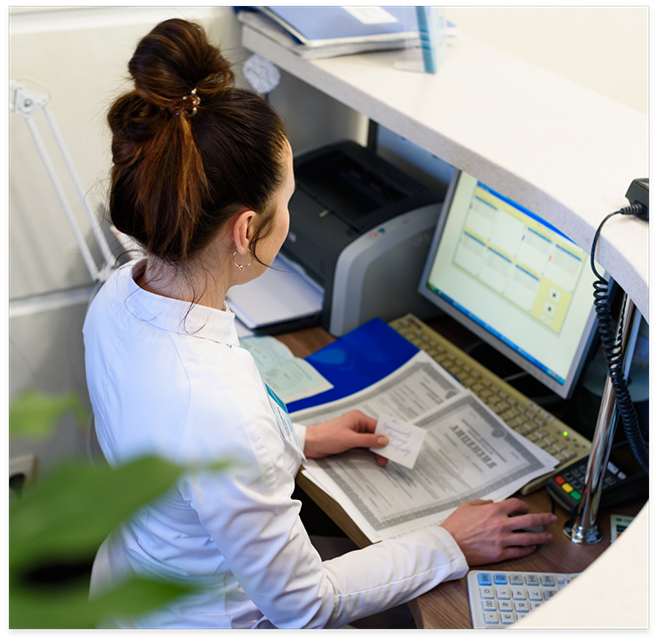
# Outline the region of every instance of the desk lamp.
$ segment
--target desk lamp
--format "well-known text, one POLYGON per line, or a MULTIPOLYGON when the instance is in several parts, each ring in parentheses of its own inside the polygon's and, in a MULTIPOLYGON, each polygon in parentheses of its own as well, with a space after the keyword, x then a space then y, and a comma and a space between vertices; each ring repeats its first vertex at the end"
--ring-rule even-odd
POLYGON ((66 216, 93 282, 104 282, 111 272, 115 259, 103 234, 99 222, 91 210, 85 198, 83 187, 53 113, 48 103, 49 98, 15 81, 10 81, 10 91, 14 93, 9 105, 10 111, 21 116, 25 122, 55 190, 58 199, 66 216), (91 224, 91 228, 105 261, 98 267, 74 216, 73 212, 53 164, 32 116, 40 110, 44 112, 46 119, 83 207, 91 224))

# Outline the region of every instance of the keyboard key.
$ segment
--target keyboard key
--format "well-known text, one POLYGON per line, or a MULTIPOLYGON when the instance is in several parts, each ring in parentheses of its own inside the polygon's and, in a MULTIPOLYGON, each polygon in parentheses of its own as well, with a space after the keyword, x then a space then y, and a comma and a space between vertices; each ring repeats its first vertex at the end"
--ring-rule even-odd
POLYGON ((530 601, 543 601, 543 598, 541 590, 533 588, 529 589, 528 590, 528 597, 530 601))
POLYGON ((509 588, 496 588, 496 597, 499 599, 510 599, 511 597, 511 593, 509 588))
POLYGON ((494 573, 493 578, 494 584, 499 585, 507 585, 507 575, 502 573, 494 573))
POLYGON ((525 600, 526 598, 526 590, 523 588, 514 588, 512 591, 512 598, 515 600, 525 600))
POLYGON ((512 601, 508 600, 502 600, 498 601, 498 608, 500 612, 509 612, 513 611, 512 601))
POLYGON ((499 623, 499 619, 498 614, 497 612, 486 612, 485 611, 484 616, 485 623, 492 625, 495 625, 499 623))
POLYGON ((480 572, 482 573, 478 573, 478 579, 479 585, 490 586, 492 585, 491 576, 490 574, 485 572, 480 572))
POLYGON ((516 612, 526 613, 529 612, 529 608, 530 608, 528 601, 523 600, 525 601, 515 601, 514 603, 516 612))
POLYGON ((533 586, 538 586, 539 582, 538 575, 534 574, 526 574, 525 577, 525 581, 526 585, 533 586))
POLYGON ((555 578, 551 575, 542 575, 541 578, 541 582, 542 586, 555 586, 556 584, 555 578))
POLYGON ((502 623, 506 625, 510 625, 516 622, 516 618, 514 614, 510 612, 503 612, 505 613, 501 613, 500 617, 501 619, 501 623, 502 623))
POLYGON ((523 575, 518 573, 511 573, 513 574, 509 574, 508 579, 510 584, 513 585, 523 585, 524 582, 523 575))
POLYGON ((495 594, 494 593, 494 589, 491 587, 480 587, 480 596, 484 599, 490 599, 494 598, 495 594))
POLYGON ((497 609, 495 600, 483 600, 482 603, 482 607, 484 611, 496 611, 497 609))

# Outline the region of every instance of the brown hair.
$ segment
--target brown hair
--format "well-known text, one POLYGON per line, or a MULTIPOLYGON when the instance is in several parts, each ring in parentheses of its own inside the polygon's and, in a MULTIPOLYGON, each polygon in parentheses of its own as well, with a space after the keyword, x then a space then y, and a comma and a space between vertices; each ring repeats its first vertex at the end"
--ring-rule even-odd
POLYGON ((129 64, 129 71, 135 83, 135 89, 117 99, 109 110, 108 120, 112 133, 113 167, 111 177, 110 214, 115 227, 137 240, 149 253, 172 263, 185 264, 199 254, 234 213, 245 207, 263 216, 250 248, 254 253, 258 239, 269 233, 273 211, 273 195, 283 181, 283 161, 286 138, 283 122, 269 104, 253 92, 234 87, 234 76, 229 63, 215 46, 210 45, 201 26, 178 18, 160 23, 140 41, 129 64), (200 101, 197 112, 192 117, 183 108, 189 105, 193 88, 200 101))

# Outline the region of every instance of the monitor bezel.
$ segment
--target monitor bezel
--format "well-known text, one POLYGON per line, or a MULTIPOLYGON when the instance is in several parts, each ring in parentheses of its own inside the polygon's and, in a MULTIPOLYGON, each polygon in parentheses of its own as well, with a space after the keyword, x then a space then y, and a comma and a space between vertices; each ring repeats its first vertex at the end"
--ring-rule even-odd
MULTIPOLYGON (((566 399, 571 397, 578 383, 591 354, 594 341, 598 333, 598 329, 594 303, 594 298, 592 293, 592 307, 583 331, 584 338, 579 341, 578 348, 564 382, 560 383, 501 340, 428 287, 428 279, 433 266, 440 241, 447 222, 456 189, 462 173, 469 174, 455 168, 439 216, 418 288, 419 293, 461 324, 486 343, 495 349, 560 397, 566 399)), ((539 218, 546 223, 541 217, 535 214, 539 218)))

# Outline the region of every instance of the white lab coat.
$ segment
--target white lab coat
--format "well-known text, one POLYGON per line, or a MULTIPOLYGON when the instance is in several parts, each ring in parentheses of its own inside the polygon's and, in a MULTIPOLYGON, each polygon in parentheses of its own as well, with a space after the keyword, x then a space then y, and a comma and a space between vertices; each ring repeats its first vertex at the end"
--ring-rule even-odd
MULTIPOLYGON (((87 376, 99 443, 112 467, 142 455, 157 455, 182 465, 228 458, 236 464, 229 471, 192 473, 183 477, 165 498, 142 509, 127 525, 113 535, 106 546, 107 572, 115 577, 131 572, 150 577, 173 577, 204 588, 200 596, 181 598, 167 607, 128 623, 140 627, 229 628, 278 627, 283 628, 336 627, 412 599, 445 580, 463 577, 468 568, 462 552, 446 529, 436 527, 322 562, 299 518, 300 503, 291 498, 301 458, 282 436, 262 380, 250 354, 239 347, 233 314, 158 296, 141 289, 133 279, 144 262, 127 264, 110 277, 93 302, 84 325, 87 376)), ((305 427, 295 425, 300 443, 304 445, 305 427)))

